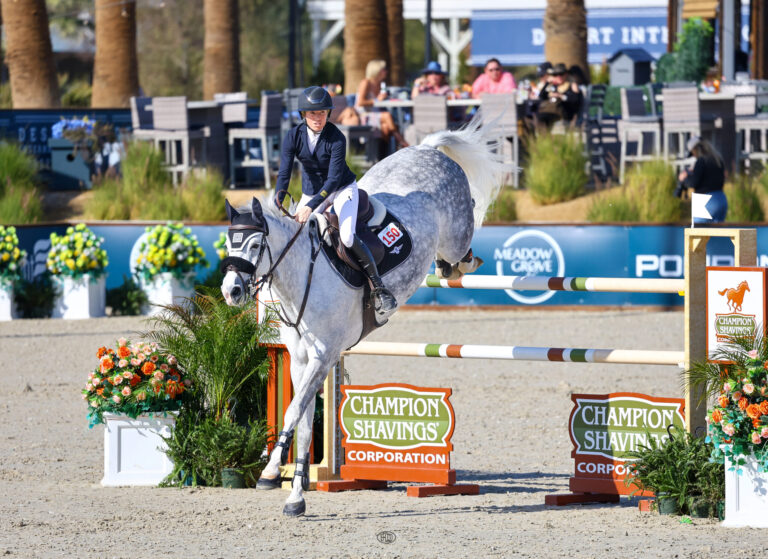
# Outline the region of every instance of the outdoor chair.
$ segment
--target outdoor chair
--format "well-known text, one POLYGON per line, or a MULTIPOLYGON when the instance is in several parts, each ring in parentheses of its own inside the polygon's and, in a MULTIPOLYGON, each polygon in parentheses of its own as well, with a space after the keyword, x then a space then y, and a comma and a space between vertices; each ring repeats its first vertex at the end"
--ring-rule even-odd
POLYGON ((671 155, 674 159, 672 163, 677 168, 691 164, 693 160, 687 155, 686 144, 689 138, 693 136, 702 136, 702 115, 700 109, 698 87, 669 87, 662 90, 663 122, 663 136, 664 158, 669 160, 671 155))
POLYGON ((153 141, 156 148, 163 151, 165 155, 165 168, 171 175, 174 186, 185 178, 192 166, 199 164, 204 167, 206 162, 206 144, 205 139, 210 136, 210 129, 206 127, 190 129, 187 107, 187 98, 183 96, 176 97, 153 97, 151 103, 154 127, 150 134, 139 133, 138 138, 153 141), (199 141, 201 146, 200 150, 201 158, 197 159, 192 143, 199 141))
POLYGON ((131 97, 130 99, 132 130, 133 136, 139 139, 151 139, 153 127, 153 112, 147 108, 152 102, 152 97, 131 97))
POLYGON ((413 124, 405 130, 405 139, 411 145, 417 145, 428 135, 437 131, 449 129, 448 109, 445 96, 424 94, 416 96, 413 100, 414 104, 413 109, 413 124))
POLYGON ((603 84, 596 84, 587 87, 585 98, 585 111, 583 117, 583 139, 589 158, 589 163, 592 173, 596 173, 601 180, 605 180, 611 175, 606 156, 606 148, 604 144, 604 105, 607 86, 603 84))
POLYGON ((745 167, 749 169, 752 160, 762 160, 764 167, 768 157, 768 113, 758 113, 759 85, 752 83, 746 84, 724 84, 721 88, 721 92, 735 94, 734 105, 736 134, 738 138, 738 160, 744 162, 745 167))
POLYGON ((342 133, 346 138, 348 158, 364 166, 371 166, 378 158, 378 142, 380 138, 379 130, 367 125, 343 125, 338 123, 339 115, 349 106, 347 97, 342 95, 337 95, 332 98, 333 104, 333 109, 329 119, 342 133), (363 149, 362 156, 355 153, 352 148, 353 144, 362 145, 363 149))
POLYGON ((231 94, 237 97, 233 99, 219 98, 222 102, 231 100, 243 102, 225 103, 223 109, 223 119, 225 123, 243 123, 242 127, 229 128, 228 133, 229 166, 230 176, 230 188, 236 188, 236 174, 238 169, 253 168, 262 168, 264 176, 265 188, 271 189, 271 164, 279 160, 282 117, 282 109, 283 97, 279 94, 263 94, 261 100, 258 127, 248 127, 246 123, 247 119, 247 105, 245 92, 231 94), (252 146, 255 141, 260 142, 258 147, 252 146), (236 156, 242 152, 242 158, 236 156))
POLYGON ((661 152, 661 126, 659 117, 654 115, 648 115, 646 111, 643 90, 623 88, 620 91, 622 117, 618 124, 620 140, 620 167, 619 180, 623 185, 627 161, 649 161, 659 156, 661 152), (652 153, 646 154, 644 148, 644 139, 646 134, 653 134, 652 153), (628 145, 630 141, 636 142, 636 151, 632 154, 628 153, 628 145))
POLYGON ((482 93, 481 97, 481 109, 484 121, 495 125, 491 134, 498 139, 498 145, 503 157, 503 162, 510 170, 513 185, 516 189, 519 185, 519 141, 516 97, 515 93, 497 94, 482 93))

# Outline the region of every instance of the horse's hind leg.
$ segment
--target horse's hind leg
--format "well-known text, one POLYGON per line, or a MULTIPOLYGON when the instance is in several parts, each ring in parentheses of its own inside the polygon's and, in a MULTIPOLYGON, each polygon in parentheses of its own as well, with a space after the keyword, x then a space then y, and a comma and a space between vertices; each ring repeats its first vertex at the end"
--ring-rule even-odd
POLYGON ((472 273, 484 263, 482 259, 473 255, 471 247, 464 257, 458 263, 453 264, 441 259, 436 259, 436 275, 443 279, 457 279, 465 274, 472 273))

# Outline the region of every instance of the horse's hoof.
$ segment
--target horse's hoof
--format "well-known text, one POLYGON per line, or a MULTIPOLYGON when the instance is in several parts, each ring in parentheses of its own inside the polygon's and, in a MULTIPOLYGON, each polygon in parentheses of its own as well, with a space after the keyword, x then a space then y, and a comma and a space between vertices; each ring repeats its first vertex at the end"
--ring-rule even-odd
POLYGON ((306 504, 304 498, 300 501, 291 503, 286 503, 283 510, 283 515, 291 517, 295 517, 304 516, 306 509, 306 504))
POLYGON ((270 490, 280 488, 282 483, 282 477, 279 475, 274 478, 270 478, 260 477, 257 482, 256 487, 259 490, 270 490))

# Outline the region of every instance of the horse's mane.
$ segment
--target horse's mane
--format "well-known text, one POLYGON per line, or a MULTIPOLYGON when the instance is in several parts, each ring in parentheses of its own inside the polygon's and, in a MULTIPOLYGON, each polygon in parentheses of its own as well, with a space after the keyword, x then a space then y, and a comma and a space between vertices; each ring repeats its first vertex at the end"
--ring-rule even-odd
POLYGON ((466 175, 475 205, 473 211, 476 229, 481 226, 488 207, 495 199, 502 185, 505 168, 500 148, 496 149, 498 142, 497 133, 494 132, 498 119, 484 124, 482 117, 479 113, 462 129, 455 131, 440 131, 429 135, 420 143, 439 150, 460 165, 466 175))

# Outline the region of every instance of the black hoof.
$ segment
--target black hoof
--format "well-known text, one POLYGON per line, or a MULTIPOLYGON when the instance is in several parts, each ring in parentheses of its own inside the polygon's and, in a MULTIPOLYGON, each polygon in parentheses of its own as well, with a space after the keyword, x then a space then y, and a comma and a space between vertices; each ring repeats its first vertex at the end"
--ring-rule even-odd
POLYGON ((280 488, 282 483, 282 478, 279 474, 276 478, 271 478, 260 477, 257 483, 256 488, 259 490, 270 490, 280 488))
POLYGON ((284 507, 283 511, 283 515, 291 517, 295 517, 304 516, 306 509, 306 504, 304 498, 301 501, 293 503, 287 503, 284 507))

